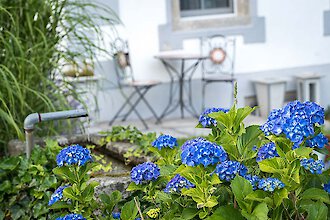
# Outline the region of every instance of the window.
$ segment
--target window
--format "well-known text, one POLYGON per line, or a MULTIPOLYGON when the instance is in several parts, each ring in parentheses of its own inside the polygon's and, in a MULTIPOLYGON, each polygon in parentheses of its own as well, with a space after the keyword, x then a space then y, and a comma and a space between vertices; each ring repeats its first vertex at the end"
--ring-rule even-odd
POLYGON ((180 0, 180 16, 183 17, 201 16, 204 15, 225 14, 230 14, 234 13, 233 0, 180 0))
POLYGON ((257 6, 258 0, 166 0, 167 20, 165 24, 160 25, 158 30, 159 38, 159 46, 160 50, 178 49, 182 49, 183 41, 186 39, 199 39, 211 36, 220 33, 224 35, 243 35, 245 43, 265 42, 265 18, 257 15, 257 6), (183 14, 189 11, 197 13, 196 15, 191 14, 185 15, 183 14), (209 10, 214 10, 219 10, 214 14, 209 10))

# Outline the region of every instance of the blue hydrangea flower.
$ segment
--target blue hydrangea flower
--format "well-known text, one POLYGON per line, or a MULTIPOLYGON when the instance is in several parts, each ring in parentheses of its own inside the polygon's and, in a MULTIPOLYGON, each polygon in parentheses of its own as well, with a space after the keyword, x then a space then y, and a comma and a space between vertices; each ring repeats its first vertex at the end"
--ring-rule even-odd
POLYGON ((229 111, 229 109, 217 108, 208 108, 200 115, 199 120, 200 124, 204 127, 216 126, 217 124, 216 120, 208 116, 208 114, 215 112, 221 112, 219 111, 225 112, 225 113, 229 111))
POLYGON ((244 178, 248 180, 251 184, 253 188, 253 190, 255 190, 259 187, 258 186, 260 179, 261 178, 255 175, 247 174, 249 175, 245 175, 244 178))
POLYGON ((164 192, 168 193, 175 192, 180 192, 182 188, 187 188, 187 189, 195 187, 195 185, 185 178, 178 174, 176 174, 175 177, 170 180, 166 186, 166 189, 165 187, 164 192))
POLYGON ((142 184, 149 181, 155 180, 159 177, 160 173, 160 171, 159 167, 155 164, 151 162, 145 162, 145 163, 135 166, 131 171, 131 180, 137 184, 142 184))
POLYGON ((156 147, 160 150, 165 147, 171 148, 171 149, 176 146, 178 146, 177 141, 177 139, 169 135, 160 135, 156 140, 152 142, 152 146, 156 147))
POLYGON ((326 137, 321 133, 319 133, 319 134, 311 139, 307 140, 306 143, 308 147, 316 147, 322 149, 320 148, 324 148, 324 146, 328 144, 328 140, 327 137, 326 137))
POLYGON ((214 172, 218 175, 221 180, 232 181, 230 180, 234 179, 237 174, 243 176, 245 176, 248 170, 247 169, 244 165, 236 161, 232 161, 228 160, 230 161, 225 161, 217 165, 215 170, 214 172))
POLYGON ((58 166, 68 165, 72 165, 76 164, 77 165, 82 166, 86 163, 93 160, 90 152, 87 148, 85 148, 79 145, 71 145, 61 150, 59 154, 57 156, 56 161, 58 166))
POLYGON ((207 140, 201 137, 199 137, 191 140, 187 140, 181 147, 181 151, 184 151, 186 147, 187 147, 196 143, 205 141, 207 140))
POLYGON ((63 190, 71 185, 64 185, 66 186, 61 186, 57 188, 53 194, 52 194, 48 204, 50 206, 52 205, 56 202, 62 199, 63 197, 63 190))
POLYGON ((112 217, 115 219, 120 219, 121 213, 119 212, 112 212, 112 217))
POLYGON ((304 103, 306 107, 306 111, 307 113, 310 117, 311 122, 315 124, 316 123, 320 125, 324 124, 324 108, 323 108, 317 104, 313 102, 308 101, 304 103))
POLYGON ((276 147, 274 143, 273 142, 269 142, 271 143, 268 143, 259 148, 258 151, 256 161, 259 162, 263 160, 279 156, 276 150, 276 147))
POLYGON ((262 180, 261 178, 258 184, 258 188, 263 190, 266 191, 272 192, 276 189, 280 189, 284 187, 286 185, 278 179, 276 178, 263 178, 262 180))
POLYGON ((199 141, 192 141, 183 148, 181 155, 182 163, 187 165, 190 166, 196 166, 200 164, 203 164, 205 168, 206 167, 211 164, 216 164, 216 163, 225 161, 227 158, 227 154, 222 147, 215 144, 211 142, 205 140, 201 140, 199 141))
POLYGON ((321 160, 315 160, 311 158, 307 159, 302 159, 300 162, 301 166, 302 166, 307 170, 308 170, 313 174, 321 174, 323 170, 325 167, 324 162, 321 160))
POLYGON ((329 193, 330 195, 330 182, 326 184, 325 183, 323 187, 325 191, 329 193))
POLYGON ((85 218, 80 214, 70 214, 66 215, 63 217, 59 217, 55 219, 57 220, 86 220, 86 218, 85 218))
POLYGON ((284 134, 290 141, 294 143, 293 148, 297 148, 303 142, 304 138, 314 136, 314 125, 317 124, 322 125, 324 122, 324 109, 315 103, 309 102, 302 103, 298 101, 294 101, 287 104, 284 108, 278 109, 273 110, 269 115, 267 122, 260 127, 263 132, 267 135, 273 134, 276 135, 284 134))

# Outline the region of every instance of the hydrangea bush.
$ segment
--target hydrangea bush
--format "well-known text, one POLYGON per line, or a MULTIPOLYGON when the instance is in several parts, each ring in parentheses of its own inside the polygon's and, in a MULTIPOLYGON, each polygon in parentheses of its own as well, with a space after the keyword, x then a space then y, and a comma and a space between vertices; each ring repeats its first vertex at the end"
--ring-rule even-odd
POLYGON ((153 163, 149 162, 133 168, 131 173, 132 181, 127 190, 135 192, 139 197, 142 207, 143 216, 147 219, 206 219, 210 220, 241 219, 328 219, 330 215, 329 207, 330 179, 329 170, 325 170, 325 163, 317 156, 327 153, 324 146, 328 143, 320 128, 324 122, 324 109, 315 103, 294 101, 282 108, 273 110, 264 124, 245 127, 243 121, 255 109, 250 107, 236 108, 236 102, 231 109, 211 108, 201 114, 197 127, 210 129, 210 135, 206 137, 200 137, 186 141, 182 146, 177 146, 173 136, 163 135, 153 142, 151 148, 161 157, 153 163))
MULTIPOLYGON (((138 220, 138 210, 139 202, 135 200, 127 201, 122 207, 122 212, 118 212, 119 207, 116 205, 122 200, 122 196, 119 191, 115 191, 110 194, 100 194, 99 199, 95 199, 94 190, 99 183, 90 179, 90 171, 100 164, 93 162, 93 159, 89 150, 79 145, 71 145, 61 150, 57 156, 56 161, 58 167, 54 168, 53 171, 63 182, 62 186, 58 187, 50 197, 48 204, 52 210, 59 210, 50 219, 63 220, 87 220, 91 219, 110 220, 116 219, 129 220, 138 220)), ((141 165, 137 169, 136 167, 137 173, 135 177, 138 183, 143 183, 144 180, 149 181, 156 179, 159 176, 159 168, 157 177, 156 173, 157 169, 156 165, 149 162, 141 165), (152 171, 151 167, 155 168, 152 171)))
POLYGON ((130 174, 131 182, 127 190, 133 193, 130 201, 123 201, 120 193, 116 191, 109 195, 101 193, 99 201, 94 196, 94 189, 98 184, 90 180, 88 173, 95 165, 88 149, 78 145, 67 146, 59 153, 56 160, 58 167, 52 171, 64 182, 50 197, 49 204, 52 209, 63 209, 62 216, 54 216, 58 219, 120 219, 124 220, 157 219, 171 220, 176 219, 205 219, 209 220, 242 219, 254 220, 273 219, 306 219, 317 220, 330 218, 329 200, 330 186, 330 171, 325 169, 324 161, 318 156, 327 153, 325 146, 328 141, 321 131, 321 127, 324 122, 324 109, 315 103, 294 101, 282 108, 273 110, 263 125, 253 125, 246 127, 242 121, 255 109, 250 107, 236 108, 236 102, 230 110, 217 108, 207 109, 200 117, 197 127, 210 129, 209 136, 187 140, 182 146, 178 146, 176 138, 169 135, 161 135, 150 144, 150 150, 156 157, 155 161, 146 162, 133 167, 130 174))

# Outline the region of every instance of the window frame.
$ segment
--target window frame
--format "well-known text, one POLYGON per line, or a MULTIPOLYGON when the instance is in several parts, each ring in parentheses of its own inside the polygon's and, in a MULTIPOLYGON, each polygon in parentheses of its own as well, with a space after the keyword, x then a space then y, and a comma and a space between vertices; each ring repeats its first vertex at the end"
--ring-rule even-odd
POLYGON ((231 15, 235 14, 235 0, 229 0, 230 6, 225 8, 208 8, 208 9, 203 7, 204 5, 204 1, 206 0, 200 0, 202 4, 201 5, 201 9, 185 10, 181 10, 181 8, 179 5, 180 9, 180 17, 183 18, 188 18, 204 16, 214 16, 214 15, 218 16, 225 15, 231 15))
POLYGON ((158 33, 159 49, 160 51, 173 50, 178 50, 183 48, 183 41, 186 39, 202 39, 220 33, 227 36, 238 35, 242 36, 245 43, 262 43, 266 42, 266 32, 265 17, 261 16, 258 16, 257 9, 258 0, 235 0, 237 5, 235 7, 237 8, 235 16, 227 16, 223 15, 222 17, 216 16, 198 16, 198 20, 190 18, 180 18, 179 13, 179 0, 166 0, 166 12, 167 14, 165 23, 158 26, 158 33), (245 16, 241 17, 242 13, 240 4, 245 4, 243 10, 245 10, 245 16))

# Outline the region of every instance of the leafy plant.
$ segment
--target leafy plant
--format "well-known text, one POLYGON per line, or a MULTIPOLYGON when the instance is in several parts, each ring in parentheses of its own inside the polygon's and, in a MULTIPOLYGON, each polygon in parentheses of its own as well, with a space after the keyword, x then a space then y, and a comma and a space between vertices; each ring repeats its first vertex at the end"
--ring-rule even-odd
POLYGON ((52 195, 49 201, 50 208, 54 210, 61 210, 60 214, 56 214, 52 217, 57 217, 57 219, 61 219, 71 215, 75 215, 79 216, 79 219, 105 219, 103 220, 118 218, 119 215, 122 220, 134 220, 138 213, 138 202, 135 198, 132 200, 125 203, 122 208, 122 212, 118 215, 112 214, 115 207, 120 201, 122 197, 120 193, 116 191, 109 195, 103 194, 100 195, 101 203, 95 198, 94 189, 99 183, 90 179, 90 172, 94 166, 98 166, 97 162, 92 162, 92 157, 89 150, 79 145, 71 145, 61 150, 57 156, 57 163, 58 167, 54 168, 53 172, 61 179, 63 183, 52 195), (61 216, 66 215, 63 217, 58 217, 61 216))
POLYGON ((0 188, 0 219, 47 219, 47 216, 50 210, 47 205, 49 199, 53 188, 57 188, 59 184, 55 176, 51 174, 51 170, 55 167, 56 162, 55 159, 57 154, 61 149, 55 141, 47 140, 45 148, 35 146, 32 152, 30 160, 23 156, 3 158, 0 162, 0 177, 1 181, 0 188))
POLYGON ((100 133, 107 136, 101 140, 100 145, 105 145, 106 143, 117 142, 119 141, 123 142, 127 142, 135 145, 137 147, 135 148, 128 149, 124 156, 126 158, 126 162, 129 163, 129 158, 133 156, 138 157, 142 155, 149 155, 150 153, 149 148, 152 142, 156 137, 156 133, 154 132, 150 132, 145 134, 140 131, 135 127, 127 126, 128 127, 118 126, 113 126, 111 131, 103 132, 100 133))
MULTIPOLYGON (((70 108, 70 100, 81 102, 79 95, 65 78, 59 81, 65 64, 77 64, 86 62, 93 63, 97 54, 101 51, 106 55, 107 51, 97 42, 102 42, 102 35, 98 23, 102 22, 111 27, 119 20, 110 9, 102 5, 83 0, 0 0, 0 29, 1 33, 0 40, 0 122, 2 126, 0 130, 0 147, 6 150, 6 145, 9 140, 18 137, 23 139, 23 122, 25 117, 32 112, 48 112, 70 108), (93 13, 102 11, 104 13, 93 13)), ((67 126, 53 126, 37 131, 43 135, 64 131, 67 126)))
POLYGON ((159 170, 159 175, 155 178, 156 171, 154 166, 139 165, 133 168, 131 172, 132 181, 127 190, 135 192, 139 196, 143 213, 145 217, 160 219, 252 219, 329 219, 330 170, 326 170, 323 161, 319 160, 315 152, 325 153, 324 148, 327 141, 320 128, 324 121, 324 109, 314 103, 308 102, 302 103, 295 101, 281 109, 275 110, 271 113, 266 123, 261 126, 254 125, 245 127, 243 121, 254 109, 249 107, 236 108, 236 102, 231 109, 210 109, 200 117, 200 123, 197 127, 204 127, 211 128, 211 134, 206 138, 197 138, 187 141, 180 147, 175 147, 171 142, 172 138, 159 137, 152 145, 153 150, 161 157, 155 163, 159 170))
MULTIPOLYGON (((62 148, 63 147, 58 146, 57 141, 48 139, 44 147, 35 146, 32 151, 31 158, 27 159, 25 155, 3 158, 0 162, 0 219, 48 219, 51 214, 55 214, 58 212, 50 210, 48 204, 54 189, 58 188, 61 183, 52 173, 52 171, 56 166, 56 157, 62 148)), ((92 154, 92 157, 97 161, 102 161, 93 166, 90 173, 93 176, 101 171, 99 170, 107 171, 111 169, 111 165, 104 162, 104 156, 92 154)), ((94 147, 90 146, 88 147, 92 149, 94 147)))

